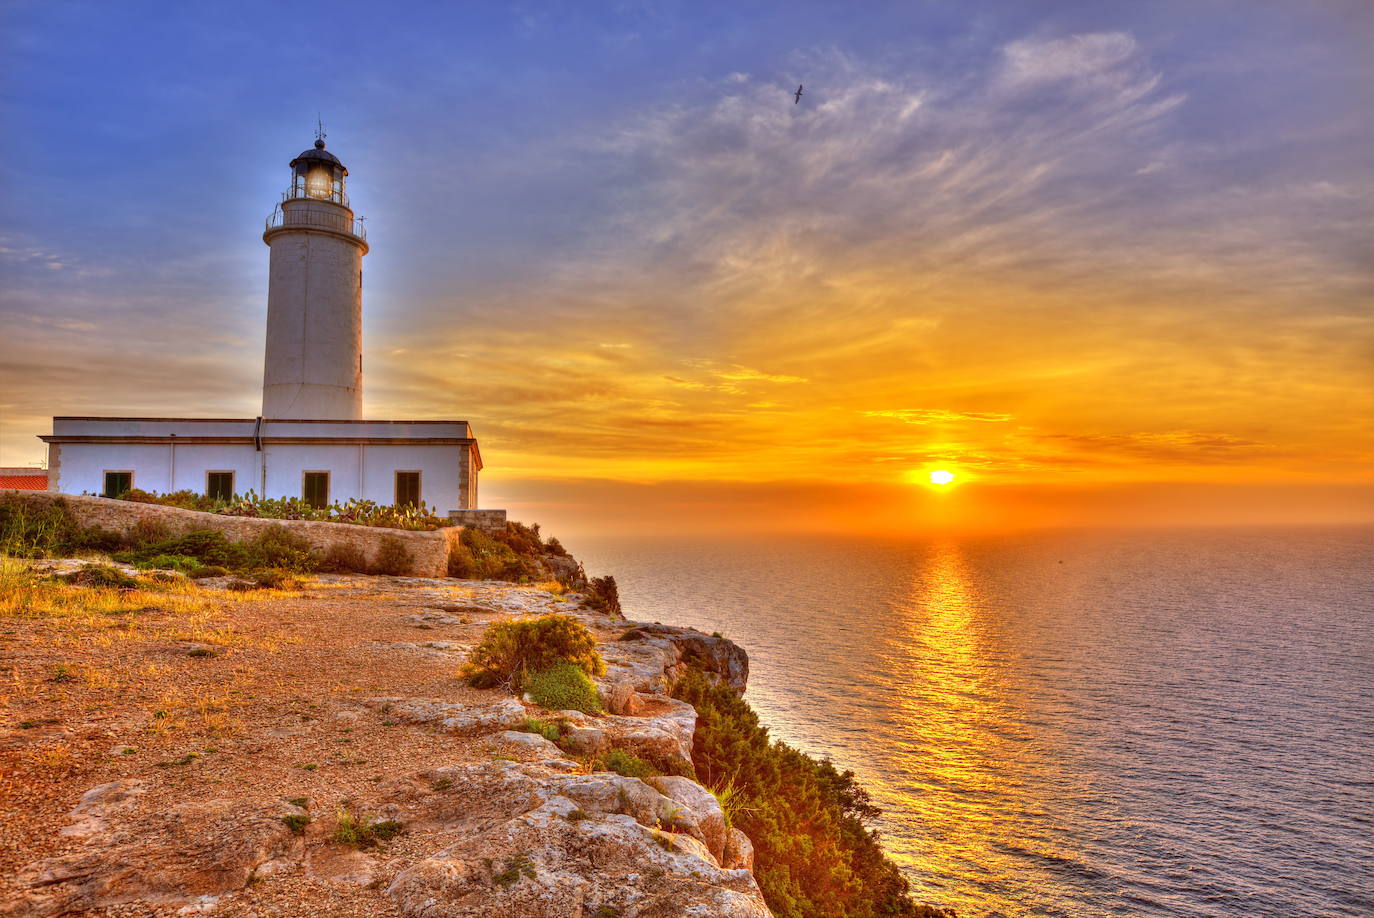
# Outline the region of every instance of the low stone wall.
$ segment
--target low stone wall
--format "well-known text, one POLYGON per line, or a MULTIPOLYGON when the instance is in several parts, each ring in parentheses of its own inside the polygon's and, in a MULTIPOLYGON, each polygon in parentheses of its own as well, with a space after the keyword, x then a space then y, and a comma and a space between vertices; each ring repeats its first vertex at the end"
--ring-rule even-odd
POLYGON ((450 524, 455 527, 471 527, 487 531, 501 531, 506 528, 507 516, 507 511, 503 509, 467 509, 463 510, 450 510, 448 516, 450 524))
POLYGON ((375 562, 384 539, 396 538, 404 545, 412 560, 408 575, 423 577, 447 577, 450 541, 458 538, 460 529, 450 527, 434 531, 410 531, 327 522, 236 517, 100 497, 65 495, 49 492, 25 491, 5 491, 7 495, 37 509, 46 507, 58 500, 65 501, 79 524, 86 527, 98 527, 122 533, 131 533, 142 519, 166 528, 172 536, 204 529, 222 531, 230 541, 248 541, 271 527, 281 526, 305 540, 323 557, 336 547, 361 552, 370 563, 375 562))

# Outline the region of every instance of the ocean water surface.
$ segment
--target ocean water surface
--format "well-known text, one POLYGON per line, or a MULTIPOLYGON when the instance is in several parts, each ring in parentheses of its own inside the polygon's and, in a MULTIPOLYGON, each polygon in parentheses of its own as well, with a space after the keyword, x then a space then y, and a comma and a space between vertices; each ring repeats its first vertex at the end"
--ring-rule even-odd
POLYGON ((883 841, 925 902, 956 907, 960 916, 1374 916, 1374 531, 1348 528, 1048 533, 990 538, 938 538, 886 541, 804 538, 723 541, 604 539, 569 544, 593 572, 616 574, 627 616, 719 631, 747 648, 751 658, 749 700, 778 738, 855 770, 883 810, 883 841))

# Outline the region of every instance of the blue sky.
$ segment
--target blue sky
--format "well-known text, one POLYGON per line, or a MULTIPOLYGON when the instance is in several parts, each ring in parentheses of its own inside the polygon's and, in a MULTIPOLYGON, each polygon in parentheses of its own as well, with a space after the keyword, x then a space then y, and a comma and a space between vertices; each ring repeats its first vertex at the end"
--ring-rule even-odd
POLYGON ((1374 130, 1374 10, 1365 2, 1216 2, 281 4, 4 3, 0 8, 0 307, 9 330, 0 375, 0 464, 38 461, 46 418, 61 413, 255 415, 268 264, 260 226, 286 182, 288 159, 311 143, 318 110, 374 244, 364 266, 369 415, 466 416, 479 426, 498 492, 557 477, 609 480, 805 479, 818 454, 781 433, 807 424, 838 429, 840 455, 867 480, 938 458, 1017 481, 1121 461, 1083 474, 1116 481, 1142 448, 1169 467, 1161 475, 1207 481, 1223 451, 1245 480, 1305 478, 1295 453, 1320 451, 1327 478, 1359 479, 1369 413, 1336 409, 1367 394, 1374 130), (894 429, 891 420, 982 415, 1015 417, 1024 435, 894 429), (1082 373, 1061 389, 1044 383, 1067 359, 1082 373), (1119 398, 1135 395, 1169 410, 1124 412, 1119 398), (874 450, 850 450, 865 429, 873 424, 874 450), (1300 400, 1269 389, 1278 373, 1300 400), (801 106, 786 94, 806 83, 801 106))

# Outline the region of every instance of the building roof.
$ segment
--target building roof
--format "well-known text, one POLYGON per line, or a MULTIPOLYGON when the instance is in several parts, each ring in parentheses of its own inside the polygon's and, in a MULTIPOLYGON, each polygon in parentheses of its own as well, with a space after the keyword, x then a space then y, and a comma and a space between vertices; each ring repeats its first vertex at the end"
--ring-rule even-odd
POLYGON ((48 488, 48 474, 45 470, 27 475, 6 474, 0 475, 0 489, 39 490, 45 492, 48 488))
POLYGON ((342 166, 341 161, 334 155, 325 150, 325 144, 323 140, 317 140, 313 148, 304 151, 291 161, 290 166, 294 168, 297 162, 317 160, 334 165, 342 166))

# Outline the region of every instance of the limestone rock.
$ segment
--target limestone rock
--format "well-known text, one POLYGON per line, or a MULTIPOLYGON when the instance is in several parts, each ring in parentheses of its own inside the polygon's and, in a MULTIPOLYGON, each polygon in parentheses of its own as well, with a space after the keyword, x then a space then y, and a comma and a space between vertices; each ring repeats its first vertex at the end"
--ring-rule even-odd
POLYGON ((645 783, 659 791, 690 814, 701 832, 701 838, 714 859, 722 861, 725 851, 727 839, 727 829, 724 814, 716 798, 701 785, 686 778, 674 776, 658 776, 645 779, 645 783))
POLYGON ((722 865, 728 869, 744 869, 752 871, 754 864, 754 850, 752 842, 746 834, 737 828, 729 828, 722 865))
POLYGON ((270 871, 272 863, 289 851, 293 843, 275 804, 246 805, 240 800, 213 800, 188 803, 145 815, 135 826, 126 821, 124 811, 138 790, 115 782, 91 790, 78 808, 77 820, 97 819, 99 823, 83 837, 84 844, 72 852, 30 864, 16 878, 25 889, 20 898, 7 902, 0 914, 34 916, 59 915, 133 902, 160 905, 192 905, 245 886, 258 869, 270 871), (122 825, 115 826, 114 812, 119 811, 122 825))
POLYGON ((76 838, 86 838, 106 831, 106 817, 112 813, 132 807, 137 797, 146 791, 146 783, 140 780, 126 779, 99 785, 85 792, 77 805, 68 815, 74 822, 58 831, 60 836, 76 838))
POLYGON ((402 914, 416 918, 484 918, 497 915, 527 918, 565 918, 589 915, 604 908, 626 916, 693 916, 708 918, 772 918, 752 877, 747 871, 725 871, 713 864, 700 841, 649 828, 624 814, 574 818, 578 807, 567 797, 552 797, 533 809, 423 859, 397 875, 387 892, 402 914))
POLYGON ((372 698, 367 703, 400 719, 415 723, 433 722, 457 733, 504 730, 520 725, 529 716, 519 699, 507 697, 484 707, 476 707, 434 699, 412 698, 372 698))

